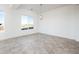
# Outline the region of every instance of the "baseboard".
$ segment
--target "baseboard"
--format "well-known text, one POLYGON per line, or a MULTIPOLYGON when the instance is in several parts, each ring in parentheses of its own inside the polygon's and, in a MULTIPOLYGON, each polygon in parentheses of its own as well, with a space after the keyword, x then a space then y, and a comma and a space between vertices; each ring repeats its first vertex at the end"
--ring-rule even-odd
POLYGON ((38 32, 44 34, 51 36, 54 36, 64 38, 74 40, 79 42, 79 39, 69 38, 65 36, 59 35, 53 35, 41 32, 38 32))
POLYGON ((1 39, 0 40, 0 41, 9 39, 21 37, 31 35, 36 34, 38 32, 33 32, 35 33, 32 33, 21 35, 14 36, 1 39))
POLYGON ((22 35, 12 37, 8 37, 4 39, 0 39, 0 41, 10 39, 20 37, 31 35, 38 33, 45 34, 46 35, 59 37, 69 39, 74 40, 79 42, 79 40, 78 39, 74 39, 61 36, 57 35, 53 35, 45 33, 39 32, 33 32, 35 33, 31 33, 22 35))

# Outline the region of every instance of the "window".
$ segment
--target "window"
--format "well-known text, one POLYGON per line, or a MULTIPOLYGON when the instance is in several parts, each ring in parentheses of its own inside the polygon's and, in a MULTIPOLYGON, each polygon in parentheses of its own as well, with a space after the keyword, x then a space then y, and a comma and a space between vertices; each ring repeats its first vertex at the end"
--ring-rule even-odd
POLYGON ((24 30, 33 29, 34 28, 33 25, 33 20, 32 16, 21 16, 21 29, 24 30))
POLYGON ((3 28, 5 27, 4 24, 4 12, 2 11, 0 11, 0 32, 4 32, 5 29, 3 28))

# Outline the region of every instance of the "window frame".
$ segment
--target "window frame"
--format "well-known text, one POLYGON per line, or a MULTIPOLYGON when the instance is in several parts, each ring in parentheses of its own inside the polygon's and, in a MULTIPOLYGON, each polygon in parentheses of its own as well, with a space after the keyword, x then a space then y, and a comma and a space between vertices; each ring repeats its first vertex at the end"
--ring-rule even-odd
POLYGON ((5 32, 5 12, 3 10, 0 10, 0 15, 2 13, 3 16, 2 16, 3 20, 0 20, 0 21, 2 24, 0 25, 0 27, 3 26, 3 30, 0 30, 0 32, 5 32), (3 21, 1 22, 1 21, 3 21), (3 23, 2 22, 3 22, 3 23))
POLYGON ((34 21, 33 16, 25 15, 21 15, 21 30, 25 30, 34 29, 34 21), (27 19, 26 19, 28 23, 24 24, 28 26, 23 28, 22 27, 22 20, 23 22, 22 18, 25 17, 27 17, 27 19), (29 23, 28 19, 29 21, 28 17, 31 17, 32 23, 33 24, 29 24, 29 23), (29 26, 30 25, 32 26, 29 26))

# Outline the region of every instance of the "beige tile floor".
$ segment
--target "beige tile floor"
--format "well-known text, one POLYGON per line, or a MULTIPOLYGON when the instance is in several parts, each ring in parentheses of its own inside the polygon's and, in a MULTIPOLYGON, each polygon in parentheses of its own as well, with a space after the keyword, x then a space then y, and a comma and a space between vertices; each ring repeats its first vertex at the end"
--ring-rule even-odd
POLYGON ((44 34, 37 33, 35 34, 30 35, 14 38, 1 41, 0 42, 0 54, 78 54, 79 52, 79 42, 77 42, 73 40, 59 37, 46 35, 44 34))

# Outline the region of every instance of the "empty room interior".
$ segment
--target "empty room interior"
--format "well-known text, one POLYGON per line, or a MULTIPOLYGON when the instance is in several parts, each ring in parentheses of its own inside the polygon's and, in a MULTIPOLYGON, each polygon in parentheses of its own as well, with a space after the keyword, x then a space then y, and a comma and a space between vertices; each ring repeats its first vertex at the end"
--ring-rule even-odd
POLYGON ((79 5, 77 4, 0 4, 0 54, 79 54, 79 5))

